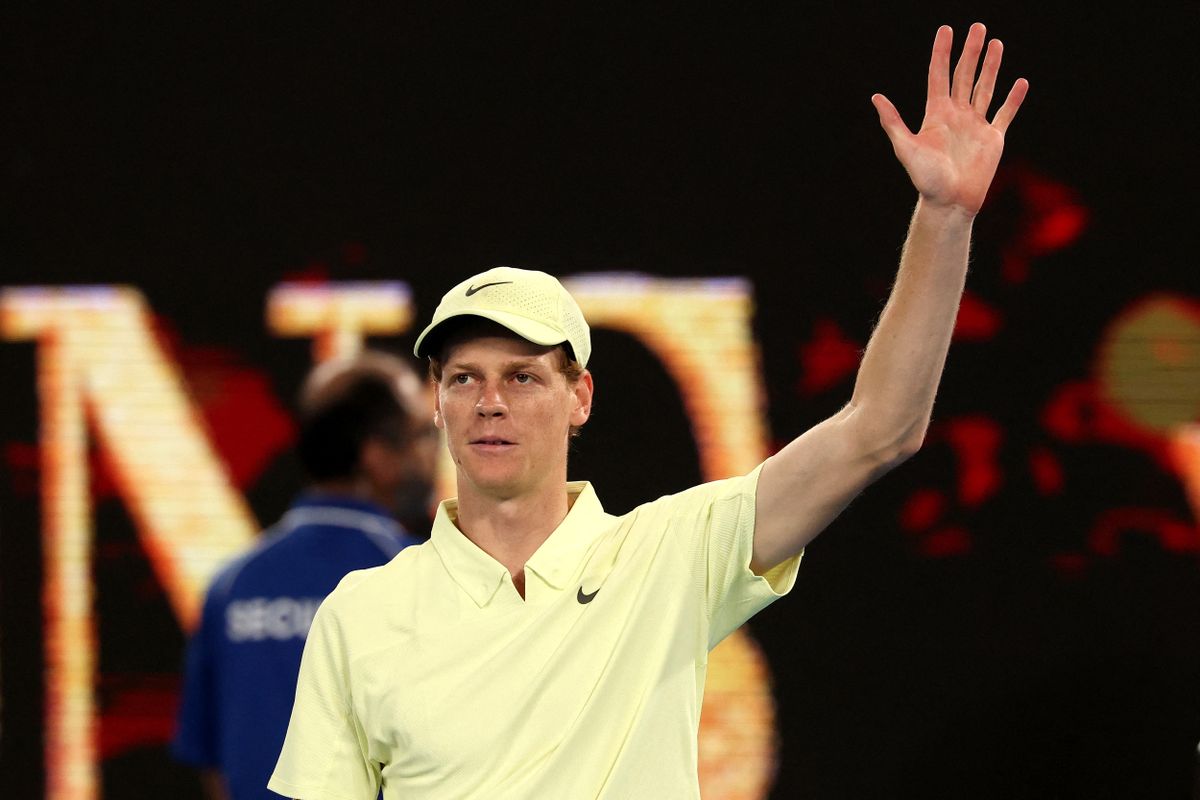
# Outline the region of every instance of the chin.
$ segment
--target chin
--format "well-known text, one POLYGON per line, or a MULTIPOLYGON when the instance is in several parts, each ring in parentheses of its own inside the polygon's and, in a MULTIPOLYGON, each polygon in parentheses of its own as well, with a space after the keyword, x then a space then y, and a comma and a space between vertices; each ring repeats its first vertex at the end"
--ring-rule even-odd
POLYGON ((464 480, 474 487, 478 491, 488 495, 495 496, 509 497, 520 493, 521 483, 512 470, 504 470, 492 468, 465 470, 460 467, 459 481, 461 486, 464 480))

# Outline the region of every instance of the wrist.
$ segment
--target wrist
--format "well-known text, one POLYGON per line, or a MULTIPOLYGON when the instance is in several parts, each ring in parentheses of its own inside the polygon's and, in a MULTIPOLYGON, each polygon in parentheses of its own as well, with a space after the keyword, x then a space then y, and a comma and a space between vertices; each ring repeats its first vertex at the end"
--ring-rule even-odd
POLYGON ((914 220, 919 217, 923 223, 931 224, 946 229, 965 228, 969 229, 972 225, 977 212, 953 203, 942 203, 931 199, 923 195, 919 195, 914 214, 914 220))

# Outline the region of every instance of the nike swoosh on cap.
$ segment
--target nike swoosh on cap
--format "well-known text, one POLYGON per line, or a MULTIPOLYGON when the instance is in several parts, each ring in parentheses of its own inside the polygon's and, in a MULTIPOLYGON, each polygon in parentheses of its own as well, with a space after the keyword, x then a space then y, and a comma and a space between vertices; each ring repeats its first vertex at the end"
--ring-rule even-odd
POLYGON ((465 294, 469 297, 485 288, 497 285, 510 284, 514 282, 510 281, 499 281, 497 282, 491 282, 479 285, 478 287, 472 285, 467 289, 465 294))

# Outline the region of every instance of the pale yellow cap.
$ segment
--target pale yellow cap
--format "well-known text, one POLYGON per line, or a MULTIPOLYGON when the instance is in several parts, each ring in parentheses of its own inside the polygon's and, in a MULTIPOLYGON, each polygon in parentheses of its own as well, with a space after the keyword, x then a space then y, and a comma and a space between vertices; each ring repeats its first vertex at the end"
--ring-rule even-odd
POLYGON ((508 267, 497 267, 476 275, 457 285, 444 295, 434 313, 432 320, 416 340, 413 353, 418 357, 430 356, 438 337, 430 335, 450 319, 466 316, 477 316, 495 322, 530 342, 542 345, 567 344, 575 361, 585 367, 591 352, 590 331, 578 304, 555 277, 544 272, 508 267))

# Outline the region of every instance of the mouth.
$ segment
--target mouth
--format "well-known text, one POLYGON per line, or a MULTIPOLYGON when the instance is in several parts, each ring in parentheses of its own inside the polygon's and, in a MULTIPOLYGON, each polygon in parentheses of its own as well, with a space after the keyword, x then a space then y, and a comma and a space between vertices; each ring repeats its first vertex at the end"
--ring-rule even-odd
POLYGON ((516 442, 497 436, 484 436, 473 439, 468 442, 471 446, 483 449, 497 449, 515 446, 516 442))

